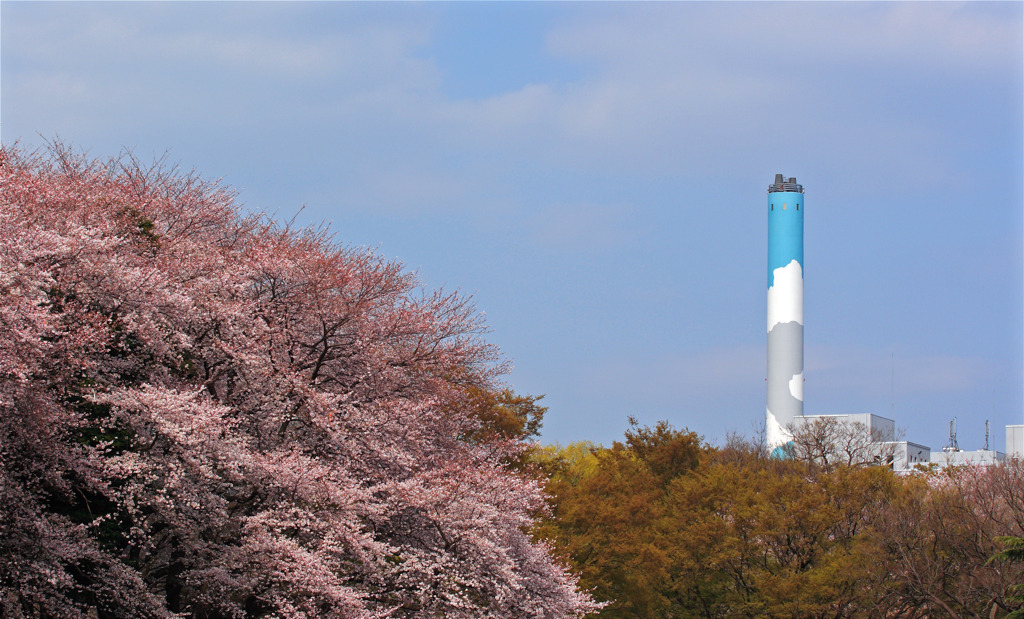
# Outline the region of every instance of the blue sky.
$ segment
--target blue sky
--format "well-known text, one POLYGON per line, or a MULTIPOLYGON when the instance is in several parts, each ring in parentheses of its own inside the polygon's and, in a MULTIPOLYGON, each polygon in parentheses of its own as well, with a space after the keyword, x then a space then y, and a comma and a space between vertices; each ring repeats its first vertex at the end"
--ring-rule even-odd
POLYGON ((664 419, 720 442, 730 430, 749 435, 764 419, 766 226, 765 189, 779 172, 805 185, 805 413, 871 412, 894 417, 908 439, 941 448, 951 418, 958 417, 960 447, 981 448, 985 418, 993 421, 993 445, 1003 448, 1003 425, 1024 422, 1023 130, 1022 3, 220 3, 6 2, 0 4, 0 138, 34 148, 55 137, 99 157, 130 149, 143 160, 159 156, 234 186, 244 207, 307 223, 328 221, 345 244, 374 247, 419 273, 425 285, 473 293, 497 343, 516 366, 507 382, 521 393, 546 394, 545 442, 620 439, 630 414, 647 424, 664 419))

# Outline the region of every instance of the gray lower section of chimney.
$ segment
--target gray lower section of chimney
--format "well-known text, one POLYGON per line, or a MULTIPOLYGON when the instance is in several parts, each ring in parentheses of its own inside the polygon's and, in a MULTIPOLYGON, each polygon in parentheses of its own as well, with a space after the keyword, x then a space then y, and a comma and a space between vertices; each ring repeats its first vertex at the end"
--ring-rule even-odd
POLYGON ((767 380, 767 410, 783 430, 788 430, 796 418, 803 415, 802 387, 803 359, 803 325, 797 322, 777 323, 767 336, 768 369, 767 380), (792 385, 797 380, 800 384, 792 385), (801 397, 796 397, 794 391, 801 397))

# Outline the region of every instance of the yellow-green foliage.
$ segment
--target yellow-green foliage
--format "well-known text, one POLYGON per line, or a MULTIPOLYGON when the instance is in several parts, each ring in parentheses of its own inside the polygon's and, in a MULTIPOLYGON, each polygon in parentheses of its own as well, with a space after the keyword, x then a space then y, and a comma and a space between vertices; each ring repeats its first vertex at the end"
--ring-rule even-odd
POLYGON ((744 617, 1003 616, 1021 605, 1006 588, 1020 579, 1020 564, 984 560, 998 549, 998 534, 1020 533, 1024 488, 1020 462, 965 479, 963 472, 900 477, 883 467, 841 465, 822 467, 811 462, 770 460, 751 447, 712 448, 693 433, 676 430, 664 422, 652 428, 630 428, 623 442, 608 448, 587 443, 536 448, 531 459, 547 477, 553 513, 536 527, 535 535, 548 539, 581 576, 581 586, 609 604, 596 616, 610 618, 657 617, 744 617))

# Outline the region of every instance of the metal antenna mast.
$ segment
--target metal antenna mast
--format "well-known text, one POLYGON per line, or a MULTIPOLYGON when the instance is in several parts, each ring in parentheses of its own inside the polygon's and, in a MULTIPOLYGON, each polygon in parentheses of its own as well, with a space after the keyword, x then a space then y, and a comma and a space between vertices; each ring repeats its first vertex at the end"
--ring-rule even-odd
POLYGON ((957 434, 956 427, 956 416, 950 421, 949 438, 949 444, 943 450, 949 452, 954 452, 959 451, 956 434, 957 434))

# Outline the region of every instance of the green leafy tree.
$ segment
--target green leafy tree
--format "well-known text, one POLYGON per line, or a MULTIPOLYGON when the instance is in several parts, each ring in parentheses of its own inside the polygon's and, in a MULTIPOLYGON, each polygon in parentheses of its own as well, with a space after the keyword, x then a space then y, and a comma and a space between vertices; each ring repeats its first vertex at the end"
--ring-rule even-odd
MULTIPOLYGON (((1003 549, 991 557, 990 562, 995 561, 1024 564, 1024 537, 1008 536, 1000 536, 996 541, 1003 545, 1003 549)), ((1006 600, 1010 604, 1019 605, 1007 615, 1007 619, 1024 619, 1024 582, 1008 586, 1006 600)))

